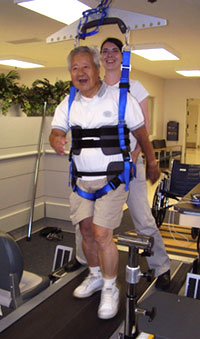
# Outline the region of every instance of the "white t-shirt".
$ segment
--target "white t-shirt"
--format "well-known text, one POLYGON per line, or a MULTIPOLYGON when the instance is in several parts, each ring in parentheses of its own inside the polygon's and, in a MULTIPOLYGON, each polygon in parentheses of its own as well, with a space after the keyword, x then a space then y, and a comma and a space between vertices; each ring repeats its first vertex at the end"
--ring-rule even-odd
POLYGON ((141 83, 137 80, 130 80, 130 92, 132 96, 136 98, 137 102, 140 103, 146 98, 150 95, 149 94, 148 92, 141 83))
MULTIPOLYGON (((83 129, 88 128, 98 128, 104 126, 111 126, 118 125, 118 114, 119 92, 118 88, 108 86, 103 83, 98 93, 92 98, 85 98, 78 92, 71 106, 69 117, 68 116, 68 96, 62 101, 56 109, 54 117, 52 121, 52 129, 59 129, 67 133, 70 127, 68 126, 79 126, 83 129)), ((82 148, 80 154, 81 155, 73 155, 73 159, 76 165, 77 171, 92 172, 106 171, 109 163, 116 161, 123 161, 122 154, 106 155, 103 153, 101 148, 82 148)), ((125 122, 128 128, 132 131, 144 125, 144 118, 138 102, 128 93, 125 115, 125 122)), ((103 177, 92 176, 90 177, 82 177, 83 180, 95 180, 103 177)), ((133 136, 133 141, 136 145, 136 140, 133 136)))

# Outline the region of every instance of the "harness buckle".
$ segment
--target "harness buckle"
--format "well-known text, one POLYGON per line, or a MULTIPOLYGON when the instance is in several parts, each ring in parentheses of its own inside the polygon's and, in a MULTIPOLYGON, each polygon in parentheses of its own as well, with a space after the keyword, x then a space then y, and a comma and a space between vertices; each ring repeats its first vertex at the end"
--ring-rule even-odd
POLYGON ((125 149, 121 149, 121 152, 123 156, 123 159, 127 161, 130 159, 129 151, 126 147, 125 149))
POLYGON ((119 87, 120 88, 128 88, 129 91, 130 88, 130 83, 128 82, 120 82, 119 87))
POLYGON ((132 67, 132 65, 126 65, 126 66, 122 64, 121 65, 121 71, 125 69, 130 71, 129 72, 131 71, 132 67))
POLYGON ((125 124, 125 121, 126 120, 122 119, 118 121, 118 125, 122 125, 123 128, 125 124))
POLYGON ((73 152, 71 147, 69 155, 69 160, 71 163, 72 158, 72 154, 73 152))
POLYGON ((121 183, 121 181, 117 175, 116 177, 109 181, 108 183, 111 187, 113 190, 117 189, 121 183))

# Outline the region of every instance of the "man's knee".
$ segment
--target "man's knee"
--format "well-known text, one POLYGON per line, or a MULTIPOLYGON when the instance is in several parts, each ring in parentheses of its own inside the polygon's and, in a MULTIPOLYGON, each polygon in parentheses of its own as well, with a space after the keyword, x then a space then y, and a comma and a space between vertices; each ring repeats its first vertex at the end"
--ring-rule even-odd
POLYGON ((92 218, 89 218, 82 220, 79 225, 80 227, 80 232, 82 236, 82 237, 84 240, 93 238, 93 231, 92 222, 92 218))
POLYGON ((99 246, 99 247, 103 249, 109 246, 113 241, 112 237, 113 235, 113 231, 109 229, 102 227, 94 225, 94 238, 99 246))

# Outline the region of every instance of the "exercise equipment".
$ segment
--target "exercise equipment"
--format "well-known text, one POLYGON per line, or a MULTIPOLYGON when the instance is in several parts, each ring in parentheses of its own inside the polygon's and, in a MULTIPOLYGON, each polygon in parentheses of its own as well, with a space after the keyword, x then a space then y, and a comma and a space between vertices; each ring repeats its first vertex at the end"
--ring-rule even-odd
POLYGON ((72 258, 73 248, 71 247, 66 246, 62 245, 57 245, 55 251, 53 262, 52 271, 54 275, 54 276, 60 274, 60 272, 59 270, 59 274, 57 270, 60 268, 62 268, 64 272, 65 271, 63 266, 69 262, 72 258), (55 270, 57 271, 55 272, 54 272, 55 270))
POLYGON ((157 291, 145 299, 141 303, 141 307, 149 308, 153 306, 156 307, 156 314, 154 319, 150 322, 144 317, 140 317, 139 322, 139 327, 143 332, 148 333, 154 334, 155 338, 164 339, 170 339, 168 338, 178 339, 199 338, 199 323, 200 301, 196 299, 183 296, 176 295, 172 293, 162 292, 157 291))
MULTIPOLYGON (((115 8, 110 6, 111 2, 109 0, 109 6, 106 11, 106 16, 102 22, 102 24, 117 24, 122 32, 124 23, 130 28, 130 31, 135 30, 143 29, 147 29, 155 27, 161 27, 167 25, 167 20, 163 18, 153 16, 145 15, 140 13, 132 12, 115 8), (115 18, 115 22, 113 22, 113 18, 115 18)), ((73 40, 77 37, 77 28, 79 24, 80 20, 78 20, 67 26, 52 34, 46 38, 46 43, 56 43, 64 41, 73 40)), ((87 23, 89 29, 90 21, 99 20, 99 14, 93 12, 92 17, 87 23)), ((108 1, 99 1, 99 7, 108 5, 108 1)), ((87 4, 87 1, 88 0, 84 0, 83 3, 87 4)), ((96 3, 94 0, 94 6, 96 3)))
POLYGON ((126 303, 126 314, 123 337, 120 338, 128 339, 135 338, 139 335, 138 326, 138 317, 142 315, 148 317, 151 321, 155 315, 155 308, 148 310, 138 307, 137 302, 137 285, 139 281, 142 276, 148 279, 151 279, 151 272, 141 273, 140 267, 138 263, 139 254, 139 250, 143 250, 142 256, 150 256, 154 240, 153 237, 144 236, 126 235, 119 235, 117 241, 119 245, 128 246, 129 249, 128 264, 126 267, 127 296, 126 303))
POLYGON ((49 286, 50 282, 49 278, 44 276, 40 276, 31 272, 25 271, 23 268, 23 258, 19 247, 14 239, 8 234, 0 231, 0 306, 4 306, 9 309, 15 309, 38 294, 49 286))

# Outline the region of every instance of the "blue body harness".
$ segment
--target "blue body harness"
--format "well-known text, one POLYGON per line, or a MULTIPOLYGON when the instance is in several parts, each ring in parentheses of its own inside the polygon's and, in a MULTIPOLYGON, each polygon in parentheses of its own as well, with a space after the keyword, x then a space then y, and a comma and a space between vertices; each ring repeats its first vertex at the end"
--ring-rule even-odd
MULTIPOLYGON (((97 199, 108 193, 109 191, 117 188, 121 183, 125 183, 125 190, 128 191, 129 187, 129 183, 131 179, 131 167, 135 168, 134 169, 134 176, 136 175, 136 171, 135 164, 130 161, 129 148, 128 150, 125 134, 125 114, 127 99, 127 93, 129 89, 129 77, 130 51, 124 51, 123 53, 121 78, 119 87, 120 87, 119 105, 118 112, 118 137, 120 149, 122 153, 123 157, 123 171, 108 182, 105 186, 93 193, 86 192, 79 188, 76 184, 76 180, 74 180, 74 176, 73 161, 72 157, 73 149, 71 148, 69 160, 71 161, 70 169, 70 173, 72 177, 72 189, 78 193, 81 196, 87 199, 95 201, 97 199)), ((70 110, 71 106, 77 91, 75 87, 71 86, 69 98, 68 103, 68 122, 69 118, 70 110)), ((73 143, 73 131, 72 133, 72 145, 73 143)), ((95 172, 94 175, 98 175, 95 172)))
MULTIPOLYGON (((125 183, 125 190, 128 191, 129 187, 129 183, 131 179, 131 168, 133 167, 134 176, 136 176, 136 168, 134 163, 130 161, 129 150, 127 146, 127 135, 125 137, 125 131, 127 133, 127 129, 125 125, 125 114, 127 99, 127 93, 129 90, 130 53, 130 50, 124 50, 122 60, 122 69, 120 83, 120 90, 118 114, 118 124, 117 128, 118 134, 118 141, 121 152, 123 156, 123 170, 117 175, 112 179, 108 181, 106 185, 94 193, 85 192, 77 186, 75 178, 75 173, 72 156, 73 148, 71 147, 70 155, 69 160, 71 161, 70 168, 70 175, 72 178, 72 189, 78 194, 84 198, 94 201, 99 198, 106 194, 110 191, 116 189, 121 183, 125 183)), ((83 12, 83 19, 81 19, 78 28, 78 39, 85 39, 85 37, 98 33, 100 25, 117 23, 120 29, 124 34, 127 29, 123 22, 118 18, 106 18, 106 11, 112 1, 113 0, 102 0, 100 5, 95 9, 93 9, 83 12), (100 19, 88 23, 88 16, 95 13, 100 15, 100 19), (88 33, 86 33, 86 29, 95 26, 96 24, 96 28, 88 33), (81 22, 84 18, 84 23, 81 22)), ((69 118, 70 110, 71 106, 77 91, 75 87, 71 85, 69 98, 68 103, 68 122, 69 118)), ((81 146, 83 148, 89 146, 84 146, 84 143, 82 141, 81 146)), ((72 146, 73 144, 73 132, 71 128, 72 134, 72 146)), ((97 176, 97 173, 92 174, 97 176)), ((85 172, 83 175, 87 175, 85 172)), ((103 176, 103 173, 99 174, 103 176)))

